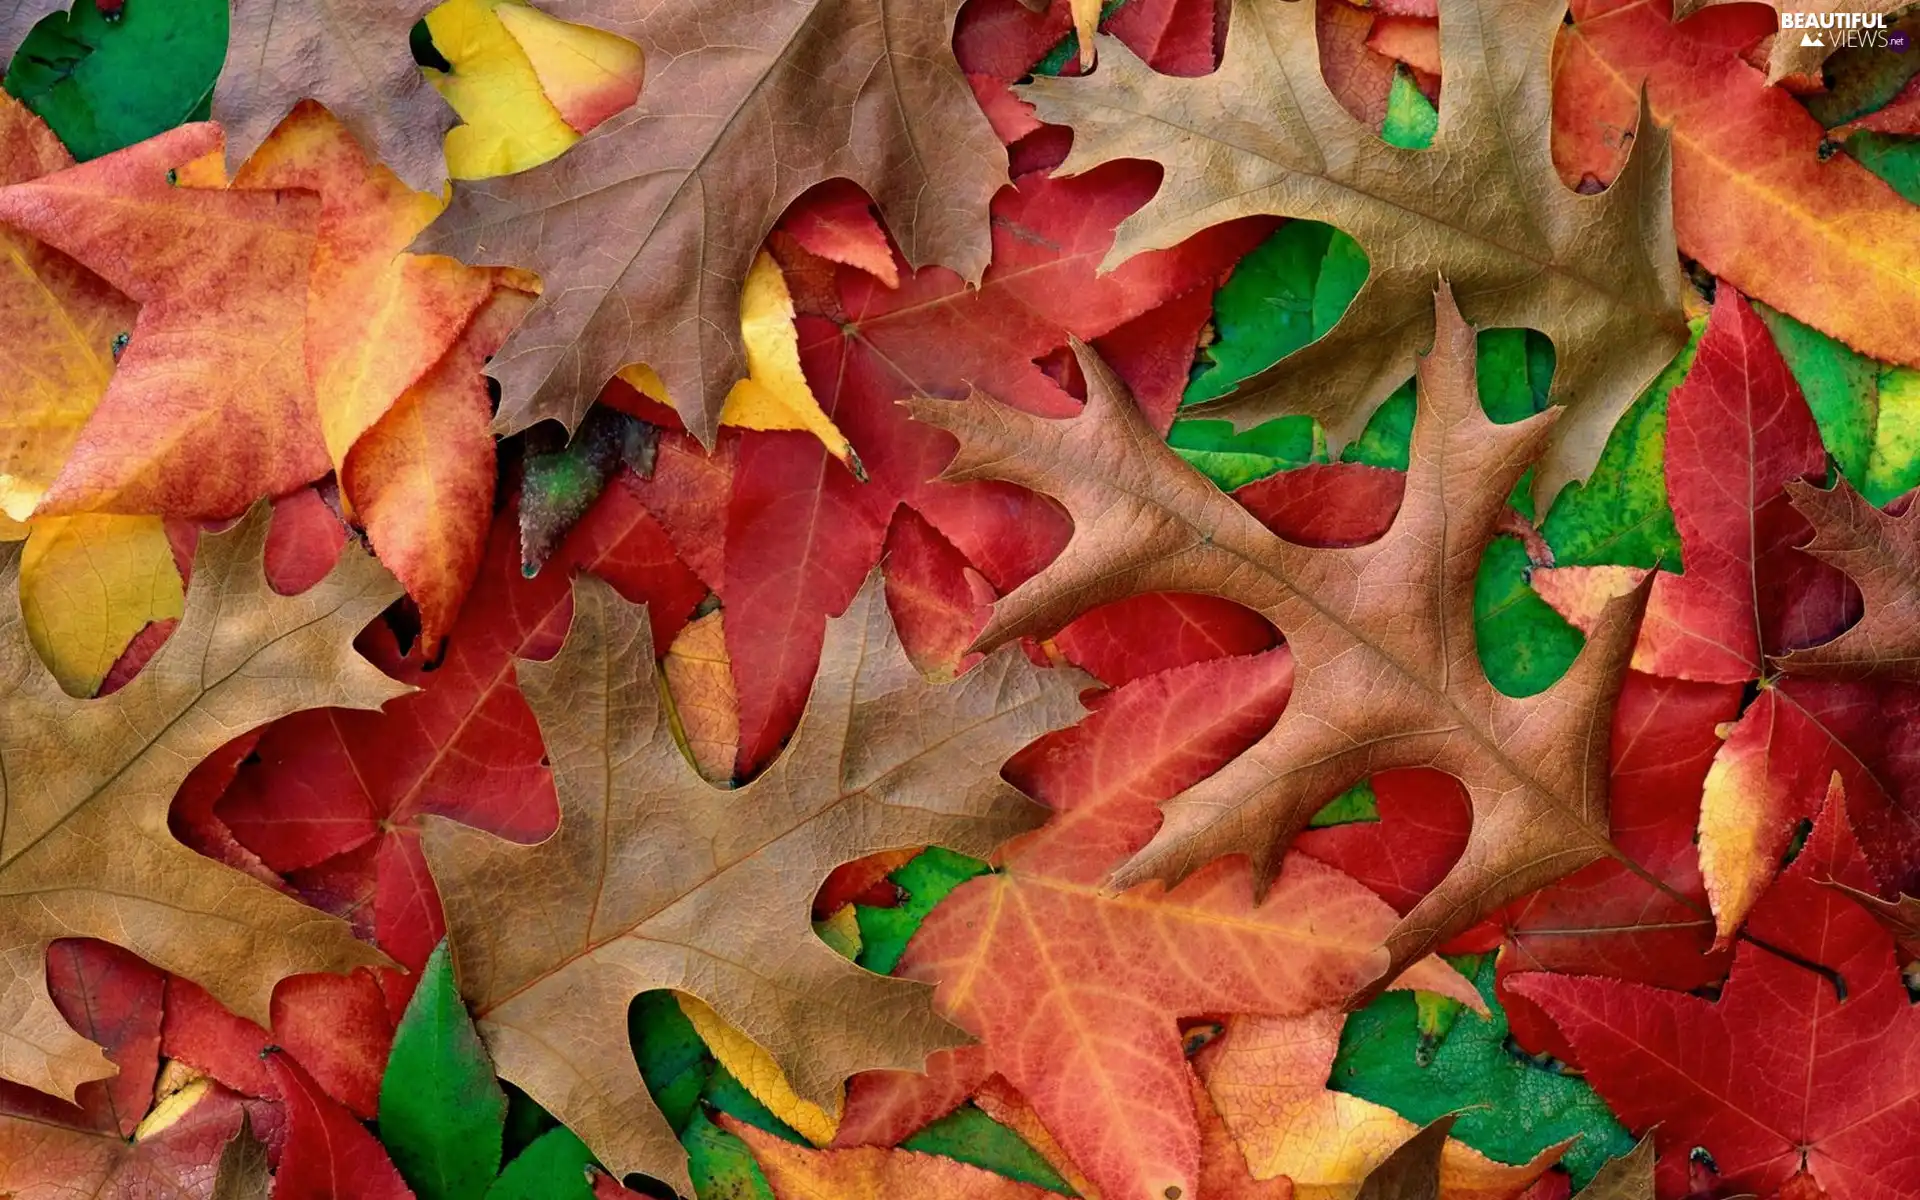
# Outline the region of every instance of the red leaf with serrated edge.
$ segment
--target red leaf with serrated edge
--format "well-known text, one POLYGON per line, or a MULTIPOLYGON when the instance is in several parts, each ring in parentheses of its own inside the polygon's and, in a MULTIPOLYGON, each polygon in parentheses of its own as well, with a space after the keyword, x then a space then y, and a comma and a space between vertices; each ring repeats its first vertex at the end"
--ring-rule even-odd
POLYGON ((890 287, 898 285, 899 272, 890 243, 873 212, 870 199, 857 185, 846 179, 835 179, 820 185, 795 202, 779 227, 793 237, 806 251, 822 259, 859 268, 890 287))
MULTIPOLYGON (((446 814, 524 842, 550 833, 558 814, 537 728, 514 683, 514 659, 549 657, 559 644, 571 612, 569 567, 589 570, 608 579, 633 600, 650 602, 656 644, 667 645, 705 589, 675 556, 663 532, 627 488, 613 485, 575 528, 543 571, 530 581, 521 574, 513 512, 496 520, 486 565, 439 661, 422 660, 418 646, 403 656, 387 628, 377 623, 361 638, 361 647, 383 670, 422 689, 375 712, 316 710, 271 726, 216 810, 240 842, 276 871, 302 878, 325 867, 351 866, 352 872, 327 871, 316 899, 374 900, 373 929, 382 947, 416 971, 441 935, 440 914, 419 852, 415 820, 422 813, 446 814)), ((389 976, 397 1001, 410 994, 412 976, 389 976)))
MULTIPOLYGON (((1661 890, 1614 860, 1603 860, 1511 906, 1495 917, 1506 943, 1499 965, 1502 983, 1514 972, 1547 970, 1607 976, 1681 990, 1703 987, 1725 977, 1730 955, 1712 951, 1713 929, 1709 915, 1661 890)), ((1706 901, 1694 839, 1704 780, 1721 743, 1715 728, 1738 712, 1739 687, 1674 680, 1630 672, 1616 706, 1611 740, 1610 823, 1613 840, 1625 856, 1697 906, 1706 901)), ((1524 997, 1505 993, 1501 995, 1515 1038, 1530 1050, 1551 1052, 1571 1062, 1575 1057, 1543 1015, 1524 997)))
MULTIPOLYGON (((1666 463, 1667 490, 1681 537, 1684 574, 1662 571, 1655 581, 1632 664, 1639 671, 1701 681, 1745 682, 1766 673, 1765 656, 1836 633, 1852 613, 1827 613, 1824 631, 1797 627, 1809 598, 1833 593, 1839 573, 1796 549, 1811 537, 1811 526, 1791 505, 1783 488, 1788 481, 1825 475, 1827 457, 1813 416, 1766 328, 1739 293, 1723 285, 1692 370, 1669 400, 1666 463)), ((1599 595, 1618 590, 1622 568, 1545 569, 1534 574, 1535 587, 1555 606, 1584 627, 1599 595)))
POLYGON ((1105 23, 1104 32, 1121 40, 1159 72, 1180 76, 1197 76, 1209 73, 1217 66, 1227 6, 1214 0, 1135 0, 1120 7, 1105 23))
POLYGON ((1640 1132, 1659 1124, 1661 1196, 1687 1194, 1689 1151, 1698 1145, 1712 1158, 1723 1192, 1774 1193, 1803 1172, 1829 1196, 1851 1200, 1893 1200, 1911 1195, 1920 1136, 1920 1013, 1909 1003, 1889 936, 1868 913, 1823 880, 1872 886, 1853 838, 1839 787, 1834 786, 1801 854, 1754 909, 1748 926, 1757 937, 1820 968, 1816 971, 1751 942, 1740 943, 1726 987, 1717 1001, 1615 980, 1544 974, 1514 977, 1508 987, 1544 1008, 1578 1049, 1590 1081, 1630 1128, 1640 1132))
POLYGON ((413 1200, 413 1195, 377 1140, 346 1110, 329 1098, 300 1067, 281 1051, 269 1050, 262 1059, 287 1112, 287 1135, 275 1176, 272 1200, 413 1200))
POLYGON ((964 654, 991 612, 994 591, 949 541, 915 512, 904 507, 896 512, 885 543, 885 576, 888 604, 898 634, 911 660, 924 675, 955 674, 971 666, 981 656, 964 654))
MULTIPOLYGON (((1385 965, 1380 940, 1395 919, 1392 910, 1353 880, 1304 856, 1292 856, 1265 900, 1255 903, 1246 862, 1226 859, 1202 869, 1170 891, 1155 883, 1116 896, 1101 888, 1107 871, 1152 836, 1158 802, 1228 761, 1271 726, 1292 687, 1291 657, 1282 649, 1162 672, 1117 688, 1082 724, 1040 740, 1009 763, 1008 776, 1057 811, 1048 826, 1009 845, 1002 873, 968 882, 928 918, 902 961, 901 974, 937 983, 941 1011, 984 1042, 993 1068, 1030 1099, 1050 1133, 1106 1195, 1151 1195, 1196 1189, 1201 1163, 1199 1128, 1193 1106, 1167 1100, 1187 1090, 1178 1016, 1207 1011, 1300 1012, 1344 999, 1345 980, 1371 979, 1385 965)), ((1460 991, 1445 969, 1421 965, 1422 987, 1460 991)))
POLYGON ((252 1118, 255 1135, 270 1134, 275 1118, 273 1108, 245 1103, 231 1093, 212 1086, 166 1129, 133 1143, 118 1134, 83 1130, 39 1120, 0 1116, 0 1193, 16 1200, 67 1200, 76 1196, 94 1200, 150 1200, 208 1196, 224 1149, 240 1128, 243 1110, 252 1118))
MULTIPOLYGON (((624 472, 619 478, 619 483, 633 492, 660 522, 680 557, 709 588, 717 590, 722 584, 728 496, 732 490, 739 440, 724 430, 711 455, 686 433, 662 430, 657 446, 653 472, 646 480, 624 472)), ((637 398, 639 394, 618 378, 610 383, 602 398, 620 395, 637 398)))

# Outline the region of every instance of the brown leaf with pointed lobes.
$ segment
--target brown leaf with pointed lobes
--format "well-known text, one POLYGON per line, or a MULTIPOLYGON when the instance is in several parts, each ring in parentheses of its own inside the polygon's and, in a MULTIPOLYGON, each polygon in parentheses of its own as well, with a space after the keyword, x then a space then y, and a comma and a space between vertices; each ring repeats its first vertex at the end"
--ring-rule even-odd
POLYGON ((274 984, 291 975, 387 963, 378 950, 354 940, 347 926, 186 847, 168 832, 168 807, 192 767, 240 733, 297 710, 326 707, 374 708, 407 690, 353 652, 354 636, 400 593, 390 577, 365 554, 350 549, 322 582, 294 597, 274 594, 261 567, 268 523, 264 504, 229 532, 201 538, 181 623, 143 671, 111 697, 86 701, 68 697, 39 663, 11 597, 17 583, 18 551, 0 554, 0 730, 0 936, 16 986, 0 992, 0 1077, 71 1099, 77 1084, 113 1074, 98 1048, 67 1026, 48 996, 43 965, 47 946, 60 937, 87 936, 110 942, 203 986, 233 1010, 265 1026, 274 984))
POLYGON ((1004 648, 949 684, 934 685, 915 672, 895 635, 876 572, 841 617, 830 622, 810 703, 784 754, 750 785, 724 792, 699 779, 676 746, 659 693, 645 614, 590 577, 576 582, 574 625, 557 658, 518 666, 520 686, 539 721, 552 763, 562 816, 557 834, 536 846, 519 845, 438 818, 423 820, 422 842, 443 898, 462 988, 500 1072, 573 1128, 616 1173, 643 1171, 691 1192, 681 1145, 652 1102, 627 1046, 626 1008, 641 991, 668 986, 704 999, 726 1022, 769 1051, 802 1097, 824 1103, 848 1073, 869 1068, 919 1069, 930 1051, 962 1043, 965 1037, 934 1014, 929 987, 867 973, 834 953, 815 935, 808 919, 815 890, 835 865, 885 850, 933 843, 983 855, 1045 814, 999 776, 1000 765, 1021 745, 1078 717, 1084 674, 1034 667, 1015 647, 1004 648))
POLYGON ((1574 668, 1554 688, 1522 700, 1501 695, 1487 680, 1476 658, 1472 610, 1476 570, 1513 484, 1544 447, 1553 412, 1498 426, 1483 416, 1474 385, 1474 338, 1443 283, 1436 296, 1437 342, 1418 365, 1420 395, 1403 504, 1384 538, 1352 549, 1312 548, 1283 541, 1177 457, 1150 429, 1111 370, 1084 346, 1076 345, 1090 397, 1080 416, 1054 422, 976 396, 970 403, 912 400, 914 416, 956 434, 961 449, 943 479, 1004 479, 1056 497, 1075 520, 1074 538, 1057 560, 1000 602, 976 649, 1050 632, 1092 607, 1141 593, 1167 591, 1217 595, 1259 612, 1285 634, 1300 672, 1291 703, 1271 733, 1226 767, 1165 804, 1162 830, 1114 877, 1117 887, 1156 877, 1174 883, 1221 855, 1247 853, 1264 883, 1290 839, 1322 805, 1355 781, 1397 767, 1436 766, 1466 784, 1475 825, 1459 862, 1389 935, 1390 977, 1500 906, 1614 852, 1607 838, 1608 741, 1611 712, 1644 603, 1644 588, 1611 602, 1574 668))
POLYGON ((357 140, 415 190, 441 193, 448 178, 442 139, 456 121, 455 113, 427 82, 406 49, 411 27, 434 6, 435 0, 233 0, 229 51, 212 98, 212 117, 227 130, 226 160, 230 171, 239 168, 301 99, 315 99, 343 122, 357 140))
POLYGON ((821 180, 844 176, 873 196, 911 267, 942 262, 977 283, 989 257, 988 201, 1007 180, 1006 157, 954 59, 951 38, 960 0, 902 5, 876 0, 748 0, 726 5, 556 0, 541 7, 557 18, 597 25, 639 44, 652 71, 636 106, 599 125, 560 158, 515 176, 456 186, 452 206, 422 238, 421 247, 472 262, 519 265, 539 272, 546 292, 491 366, 504 391, 495 430, 509 434, 548 418, 573 428, 607 380, 640 353, 680 401, 688 430, 711 447, 729 386, 747 374, 738 318, 741 286, 763 240, 792 201, 821 180))
POLYGON ((1452 280, 1468 318, 1481 327, 1531 327, 1547 333, 1558 351, 1552 396, 1568 408, 1538 467, 1541 496, 1590 471, 1619 415, 1686 341, 1672 221, 1668 136, 1642 115, 1627 168, 1607 192, 1581 196, 1560 184, 1550 153, 1550 50, 1565 10, 1564 0, 1442 0, 1440 26, 1447 99, 1430 149, 1393 148, 1344 109, 1322 78, 1313 4, 1278 0, 1234 0, 1222 67, 1201 79, 1158 75, 1113 37, 1098 38, 1100 68, 1085 78, 1042 78, 1017 90, 1044 121, 1074 128, 1073 148, 1060 171, 1074 174, 1119 158, 1149 159, 1166 168, 1159 193, 1120 227, 1106 268, 1144 251, 1171 246, 1203 228, 1258 213, 1328 222, 1355 237, 1370 259, 1371 273, 1337 325, 1320 339, 1243 382, 1234 394, 1194 408, 1189 415, 1222 416, 1244 426, 1299 411, 1318 417, 1335 449, 1357 436, 1378 404, 1405 379, 1428 336, 1428 292, 1437 273, 1452 280))
POLYGON ((1829 641, 1777 657, 1776 664, 1790 675, 1848 680, 1873 679, 1920 683, 1920 504, 1910 501, 1899 515, 1875 508, 1843 478, 1830 490, 1803 481, 1786 484, 1791 504, 1813 524, 1815 536, 1803 551, 1847 573, 1860 589, 1867 608, 1860 621, 1829 641))

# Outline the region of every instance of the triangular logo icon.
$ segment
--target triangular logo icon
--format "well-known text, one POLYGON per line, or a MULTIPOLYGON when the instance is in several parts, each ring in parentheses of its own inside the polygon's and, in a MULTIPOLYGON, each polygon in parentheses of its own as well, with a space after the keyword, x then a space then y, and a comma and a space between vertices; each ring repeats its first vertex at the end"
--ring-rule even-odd
POLYGON ((1812 32, 1803 33, 1803 35, 1800 45, 1804 47, 1815 47, 1824 48, 1824 44, 1820 35, 1812 32))

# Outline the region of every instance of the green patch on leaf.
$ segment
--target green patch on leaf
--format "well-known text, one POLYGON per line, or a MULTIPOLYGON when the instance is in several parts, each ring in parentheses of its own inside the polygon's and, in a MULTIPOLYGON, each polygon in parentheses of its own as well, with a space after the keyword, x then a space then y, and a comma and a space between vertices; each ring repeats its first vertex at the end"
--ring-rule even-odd
POLYGON ((689 1173, 699 1200, 774 1200, 774 1193, 742 1139, 716 1126, 704 1113, 696 1112, 682 1136, 682 1144, 689 1156, 689 1173))
POLYGON ((400 1172, 420 1200, 482 1200, 499 1169, 507 1100, 495 1077, 492 1064, 459 995, 445 940, 433 952, 397 1029, 381 1088, 378 1117, 379 1136, 400 1172))
POLYGON ((5 89, 45 121, 80 162, 118 150, 191 120, 206 119, 214 84, 225 61, 228 35, 227 0, 133 0, 110 22, 91 0, 78 0, 70 13, 54 13, 37 24, 14 55, 4 80, 5 89))
POLYGON ((593 1193, 586 1170, 596 1162, 593 1155, 578 1137, 565 1128, 554 1128, 537 1139, 510 1162, 485 1196, 485 1200, 592 1200, 593 1193))
POLYGON ((905 951, 906 945, 933 907, 964 882, 987 871, 989 866, 980 860, 939 847, 931 847, 888 875, 907 895, 895 907, 856 906, 862 944, 858 964, 879 974, 890 974, 905 951))
POLYGON ((1801 388, 1818 424, 1825 446, 1847 479, 1878 507, 1920 483, 1920 371, 1881 364, 1785 314, 1758 304, 1754 305, 1801 388))
POLYGON ((1329 802, 1310 819, 1307 828, 1323 828, 1356 823, 1372 823, 1380 821, 1376 795, 1369 781, 1363 780, 1329 802))
POLYGON ((1584 1079, 1543 1066, 1509 1046, 1507 1020, 1495 999, 1493 955, 1461 961, 1490 1009, 1488 1019, 1468 1010, 1460 1012, 1444 1037, 1430 1040, 1429 1064, 1423 1066, 1419 1003, 1413 992, 1390 992, 1348 1018, 1328 1086, 1390 1108, 1422 1126, 1448 1113, 1458 1113, 1452 1136, 1498 1161, 1519 1165, 1566 1138, 1578 1138, 1563 1159, 1577 1187, 1584 1185, 1606 1160, 1631 1150, 1634 1141, 1584 1079))
POLYGON ((1304 415, 1274 419, 1237 434, 1230 420, 1175 420, 1167 441, 1185 461, 1197 468, 1223 490, 1228 492, 1277 472, 1326 460, 1324 441, 1314 420, 1304 415))
POLYGON ((1389 91, 1387 108, 1381 131, 1382 139, 1393 146, 1409 149, 1425 149, 1430 147, 1438 129, 1438 111, 1419 89, 1407 67, 1397 63, 1393 81, 1389 91))
POLYGON ((1529 586, 1530 565, 1525 547, 1515 538, 1500 537, 1490 543, 1482 559, 1476 582, 1474 605, 1475 633, 1480 656, 1489 681, 1505 695, 1520 697, 1534 695, 1552 685, 1571 666, 1582 646, 1585 638, 1529 586))
POLYGON ((1037 1151, 1010 1129, 992 1120, 987 1114, 970 1103, 933 1122, 901 1143, 905 1149, 947 1157, 1022 1182, 1031 1184, 1068 1196, 1077 1194, 1037 1151))

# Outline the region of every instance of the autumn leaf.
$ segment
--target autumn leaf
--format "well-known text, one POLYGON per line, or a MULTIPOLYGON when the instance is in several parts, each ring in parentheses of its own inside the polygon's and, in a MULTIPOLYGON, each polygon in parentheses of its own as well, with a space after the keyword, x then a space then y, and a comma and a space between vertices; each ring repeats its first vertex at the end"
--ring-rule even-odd
POLYGON ((352 915, 359 928, 410 969, 419 969, 443 934, 437 896, 419 846, 419 815, 435 811, 519 840, 534 841, 550 832, 557 813, 539 731, 513 680, 514 659, 549 657, 560 643, 570 605, 569 570, 594 570, 631 598, 648 601, 659 639, 670 639, 703 591, 675 557, 659 528, 623 486, 609 488, 556 553, 557 562, 532 580, 521 574, 512 514, 496 519, 478 583, 440 658, 429 657, 419 645, 403 646, 384 624, 366 633, 361 649, 392 675, 420 689, 371 714, 335 709, 295 714, 271 727, 214 810, 242 844, 328 910, 352 915))
MULTIPOLYGON (((867 473, 844 435, 823 412, 804 375, 799 350, 794 304, 785 279, 774 257, 763 250, 755 256, 742 288, 739 322, 748 372, 728 390, 720 415, 720 425, 762 431, 803 430, 818 438, 823 447, 864 482, 867 473)), ((677 406, 656 373, 646 365, 629 365, 621 369, 617 375, 646 397, 673 409, 677 406)), ((893 266, 890 249, 885 262, 893 266)))
POLYGON ((557 156, 603 119, 631 105, 639 91, 643 65, 638 47, 622 38, 594 28, 559 21, 518 0, 446 0, 424 17, 436 50, 447 60, 450 70, 424 69, 428 79, 460 116, 462 123, 447 134, 446 152, 449 171, 454 179, 478 179, 521 172, 557 156))
POLYGON ((1515 480, 1544 444, 1551 416, 1496 426, 1481 413, 1473 381, 1474 340, 1443 286, 1437 297, 1440 337, 1419 367, 1421 401, 1405 498, 1389 532, 1376 543, 1348 549, 1312 548, 1281 540, 1182 462, 1145 424, 1105 364, 1081 349, 1090 399, 1083 415, 1053 422, 982 399, 966 404, 915 401, 914 415, 960 435, 961 452, 943 479, 1003 478, 1058 496, 1075 518, 1074 538, 1058 559, 999 603, 979 645, 1049 631, 1096 604, 1143 592, 1182 591, 1219 595, 1263 614, 1288 638, 1299 674, 1293 700, 1275 728, 1237 761, 1168 802, 1161 832, 1116 874, 1122 885, 1146 878, 1182 879, 1222 854, 1247 853, 1262 884, 1278 866, 1278 851, 1322 805, 1361 777, 1400 766, 1435 766, 1463 780, 1473 804, 1475 827, 1458 865, 1392 931, 1390 976, 1501 905, 1614 852, 1606 837, 1606 724, 1639 611, 1633 598, 1618 599, 1571 673, 1544 693, 1518 700, 1495 692, 1474 663, 1470 596, 1478 560, 1515 480))
POLYGON ((227 162, 235 165, 249 158, 301 99, 313 99, 341 119, 358 143, 368 148, 414 190, 440 194, 448 173, 441 142, 455 115, 425 81, 405 49, 410 29, 432 6, 432 0, 409 0, 396 4, 349 0, 242 0, 233 6, 226 64, 212 97, 212 117, 228 131, 227 162))
POLYGON ((334 1200, 345 1195, 370 1200, 415 1200, 379 1142, 346 1110, 326 1095, 298 1064, 276 1049, 270 1048, 261 1056, 285 1107, 287 1116, 286 1142, 280 1156, 273 1192, 275 1200, 334 1200))
MULTIPOLYGON (((1385 966, 1378 944, 1394 919, 1389 907, 1348 878, 1311 860, 1290 859, 1267 898, 1256 903, 1244 864, 1218 863, 1169 891, 1154 883, 1116 896, 1101 891, 1105 869, 1142 845, 1151 834, 1155 803, 1207 774, 1258 737, 1286 701, 1294 670, 1286 651, 1196 664, 1134 681, 1109 694, 1089 719, 1016 758, 1012 776, 1057 811, 1049 827, 1007 848, 1003 871, 966 884, 927 918, 899 969, 910 977, 938 983, 939 1009, 985 1043, 989 1065, 1031 1101, 1051 1134, 1106 1196, 1156 1196, 1174 1187, 1193 1194, 1201 1167, 1198 1125, 1191 1107, 1161 1099, 1184 1091, 1185 1069, 1176 1019, 1195 1012, 1269 1012, 1291 1015, 1336 1002, 1373 979, 1385 966)), ((1411 978, 1470 997, 1465 984, 1439 964, 1425 964, 1411 978)))
POLYGON ((226 192, 171 185, 167 173, 219 146, 218 126, 190 125, 85 164, 0 189, 0 220, 70 255, 140 305, 139 315, 102 398, 36 510, 41 516, 96 511, 203 517, 231 517, 262 496, 286 492, 327 472, 327 458, 299 339, 287 333, 304 327, 317 204, 291 191, 226 192))
POLYGON ((766 1175, 777 1200, 803 1200, 831 1196, 839 1200, 881 1200, 904 1195, 937 1196, 944 1200, 1047 1200, 1053 1193, 947 1158, 894 1148, 866 1147, 812 1152, 729 1117, 722 1117, 721 1126, 745 1140, 766 1175))
POLYGON ((610 13, 577 0, 547 6, 560 19, 580 16, 636 43, 655 69, 637 106, 602 124, 558 161, 509 178, 458 187, 451 207, 422 242, 471 262, 512 263, 538 272, 547 291, 492 365, 504 391, 496 428, 509 433, 548 417, 574 427, 607 379, 638 355, 658 372, 669 393, 685 399, 687 428, 711 445, 730 384, 747 373, 736 320, 740 287, 775 216, 812 184, 835 176, 851 179, 877 200, 911 265, 941 261, 978 280, 987 258, 986 204, 1006 178, 999 148, 953 61, 950 47, 956 2, 907 14, 864 0, 819 0, 805 5, 759 0, 718 13, 679 7, 610 13), (679 278, 696 253, 702 265, 696 277, 679 278), (804 123, 785 120, 799 110, 811 115, 804 123), (766 171, 770 155, 783 169, 766 171))
MULTIPOLYGON (((1796 821, 1813 813, 1833 769, 1845 773, 1856 810, 1872 822, 1868 843, 1893 863, 1901 858, 1908 821, 1889 797, 1898 793, 1899 768, 1889 765, 1883 730, 1865 714, 1912 700, 1891 687, 1780 675, 1775 666, 1793 659, 1792 650, 1824 641, 1845 624, 1856 603, 1839 571, 1800 550, 1811 529, 1787 490, 1805 477, 1825 475, 1826 455, 1812 415, 1765 328, 1738 292, 1723 286, 1693 369, 1670 401, 1665 472, 1682 549, 1684 572, 1656 571, 1634 661, 1636 669, 1702 682, 1760 683, 1757 693, 1728 727, 1704 785, 1699 827, 1701 868, 1723 945, 1778 870, 1796 821)), ((1638 568, 1582 567, 1536 571, 1535 588, 1578 626, 1589 628, 1600 604, 1641 577, 1638 568)))
MULTIPOLYGON (((1256 1176, 1292 1178, 1297 1200, 1354 1200, 1368 1175, 1420 1132, 1420 1126, 1379 1105, 1326 1087, 1344 1021, 1340 1012, 1324 1011, 1286 1017, 1233 1017, 1224 1034, 1201 1053, 1196 1064, 1211 1096, 1256 1176)), ((1447 1200, 1493 1200, 1520 1192, 1557 1159, 1559 1147, 1545 1151, 1529 1164, 1499 1164, 1457 1141, 1442 1138, 1439 1195, 1447 1200)))
POLYGON ((1661 1127, 1661 1194, 1684 1191, 1689 1150, 1703 1146, 1726 1189, 1772 1194, 1803 1174, 1829 1194, 1863 1198, 1900 1196, 1910 1180, 1908 1148, 1920 1134, 1920 1064, 1916 1064, 1915 1016, 1901 982, 1888 933, 1825 878, 1869 885, 1836 778, 1803 852, 1754 909, 1749 925, 1771 945, 1741 943, 1726 987, 1717 1001, 1625 982, 1545 974, 1518 977, 1508 985, 1544 1008, 1579 1049, 1590 1079, 1632 1128, 1661 1127), (1791 962, 1772 947, 1800 956, 1791 962))
MULTIPOLYGON (((180 845, 166 831, 167 805, 192 766, 237 734, 299 708, 327 705, 373 708, 403 690, 348 649, 349 640, 395 595, 385 575, 365 556, 350 551, 325 581, 294 597, 271 593, 259 565, 267 521, 258 511, 230 533, 202 538, 181 625, 139 676, 109 698, 87 702, 68 698, 38 665, 16 615, 4 618, 6 675, 17 682, 4 702, 10 738, 1 755, 7 837, 0 849, 0 876, 11 898, 0 909, 0 930, 35 958, 56 937, 99 936, 207 987, 232 1009, 264 1024, 273 984, 292 974, 378 963, 381 956, 308 908, 180 845)), ((81 1083, 110 1073, 100 1051, 64 1023, 40 985, 15 991, 0 1011, 6 1029, 0 1075, 66 1097, 81 1083)), ((7 555, 6 583, 17 581, 17 556, 7 555)))
POLYGON ((501 1073, 570 1125, 614 1170, 641 1170, 688 1187, 678 1141, 649 1100, 625 1043, 627 1004, 640 991, 668 986, 703 999, 730 1025, 769 1051, 801 1097, 824 1102, 844 1075, 862 1067, 917 1067, 927 1053, 958 1040, 933 1014, 928 991, 861 972, 818 941, 808 921, 813 891, 832 866, 879 850, 941 842, 980 854, 1032 820, 1035 810, 985 766, 1075 715, 1078 679, 1070 672, 1038 672, 1009 650, 941 688, 914 673, 891 630, 876 577, 832 625, 809 712, 781 759, 741 790, 717 792, 694 774, 674 744, 658 695, 644 615, 590 581, 576 585, 573 633, 551 665, 520 664, 520 684, 542 725, 561 803, 560 832, 537 846, 519 846, 450 822, 425 822, 422 842, 445 901, 462 987, 501 1073), (619 867, 638 854, 649 864, 644 874, 619 867), (630 798, 644 794, 673 800, 637 808, 630 798), (521 899, 506 913, 496 901, 502 890, 521 899))
POLYGON ((1343 111, 1321 77, 1312 6, 1271 0, 1238 0, 1221 69, 1198 81, 1157 76, 1113 38, 1101 41, 1101 68, 1085 80, 1040 80, 1019 90, 1044 120, 1073 126, 1076 140, 1063 170, 1078 172, 1118 158, 1147 158, 1164 164, 1167 182, 1150 203, 1121 226, 1108 266, 1234 217, 1263 213, 1327 222, 1355 238, 1373 267, 1346 315, 1328 334, 1198 413, 1228 416, 1241 426, 1298 411, 1317 417, 1335 449, 1357 437, 1374 407, 1406 377, 1429 333, 1427 296, 1436 272, 1452 280, 1465 313, 1477 325, 1539 328, 1553 340, 1558 357, 1552 396, 1569 407, 1538 468, 1544 495, 1592 469, 1613 422, 1685 341, 1668 219, 1668 154, 1664 134, 1642 122, 1631 163, 1609 193, 1587 197, 1554 188, 1548 141, 1548 51, 1563 12, 1558 0, 1445 0, 1441 26, 1449 102, 1431 149, 1406 151, 1386 144, 1343 111))
POLYGON ((1874 508, 1843 480, 1827 491, 1801 481, 1786 485, 1792 504, 1811 524, 1816 537, 1800 549, 1847 574, 1862 591, 1867 606, 1861 620, 1832 640, 1809 647, 1790 649, 1778 662, 1793 676, 1843 679, 1885 679, 1920 684, 1920 643, 1915 640, 1920 614, 1920 521, 1911 502, 1898 514, 1874 508))
MULTIPOLYGON (((1672 26, 1662 0, 1578 0, 1555 63, 1555 163, 1568 186, 1614 181, 1631 132, 1639 126, 1641 88, 1655 120, 1673 127, 1673 223, 1680 251, 1742 291, 1882 361, 1920 365, 1920 353, 1903 333, 1920 313, 1920 284, 1910 266, 1920 245, 1920 217, 1896 193, 1849 156, 1819 154, 1825 131, 1801 106, 1739 57, 1740 49, 1773 30, 1773 17, 1755 7, 1715 8, 1672 26), (1796 255, 1817 256, 1824 270, 1808 273, 1790 264, 1796 255)), ((1620 178, 1639 187, 1636 169, 1620 178)))

